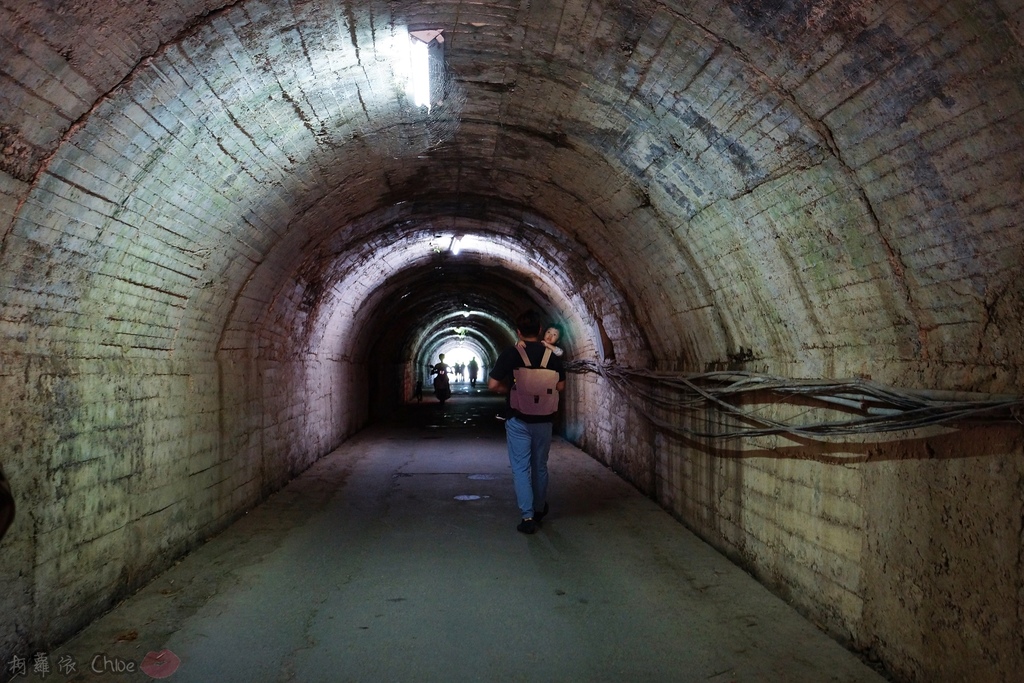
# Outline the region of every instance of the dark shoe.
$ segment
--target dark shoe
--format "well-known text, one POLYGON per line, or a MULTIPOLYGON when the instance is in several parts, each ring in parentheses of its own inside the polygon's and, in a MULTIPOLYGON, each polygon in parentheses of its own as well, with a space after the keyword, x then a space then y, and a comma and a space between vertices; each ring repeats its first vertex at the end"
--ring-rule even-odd
POLYGON ((521 521, 517 527, 517 531, 527 534, 533 534, 537 529, 537 524, 533 518, 526 518, 521 521))
POLYGON ((549 511, 549 507, 546 502, 543 509, 535 512, 534 518, 538 523, 547 515, 549 511))

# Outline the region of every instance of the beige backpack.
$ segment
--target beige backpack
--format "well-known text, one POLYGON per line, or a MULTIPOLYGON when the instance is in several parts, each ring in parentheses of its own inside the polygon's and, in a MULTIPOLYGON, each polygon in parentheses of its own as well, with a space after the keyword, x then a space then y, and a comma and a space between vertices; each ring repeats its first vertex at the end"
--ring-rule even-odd
POLYGON ((513 372, 514 381, 510 391, 510 406, 523 415, 551 415, 558 410, 559 394, 556 388, 559 378, 559 372, 546 368, 551 356, 551 350, 546 348, 539 367, 532 367, 524 348, 517 346, 516 348, 523 360, 525 367, 515 368, 513 372))

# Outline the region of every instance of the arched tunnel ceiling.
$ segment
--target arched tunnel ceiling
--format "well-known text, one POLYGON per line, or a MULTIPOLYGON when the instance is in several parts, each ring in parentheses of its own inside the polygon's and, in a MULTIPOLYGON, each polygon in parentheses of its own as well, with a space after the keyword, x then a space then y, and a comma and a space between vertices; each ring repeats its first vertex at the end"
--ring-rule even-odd
MULTIPOLYGON (((416 249, 397 249, 376 280, 353 280, 386 247, 447 227, 499 235, 530 260, 492 262, 547 284, 546 300, 576 306, 578 332, 596 349, 595 320, 629 350, 624 361, 696 368, 747 350, 766 367, 812 375, 872 373, 883 378, 993 386, 1013 380, 1021 359, 1021 158, 1020 7, 999 2, 924 4, 614 2, 434 3, 337 1, 278 3, 20 3, 3 7, 2 65, 12 86, 2 88, 4 262, 7 320, 38 310, 16 344, 80 343, 128 356, 259 345, 272 337, 292 345, 296 329, 340 345, 336 320, 360 308, 356 284, 367 298, 404 267, 425 273, 416 249), (411 28, 443 29, 444 57, 453 88, 431 112, 413 107, 395 79, 395 51, 411 28), (129 293, 147 302, 144 311, 118 312, 129 293), (122 322, 99 331, 74 323, 98 318, 122 322)), ((498 293, 498 275, 480 290, 498 293)))
MULTIPOLYGON (((469 254, 460 259, 442 257, 421 265, 403 270, 394 282, 385 282, 380 295, 371 297, 367 304, 379 302, 367 318, 366 338, 374 340, 364 346, 374 349, 381 359, 408 359, 421 349, 428 360, 435 356, 434 350, 455 335, 453 328, 465 328, 465 334, 487 349, 490 357, 496 356, 496 342, 508 343, 515 341, 509 336, 514 320, 509 320, 509 314, 530 307, 539 307, 521 282, 516 282, 515 274, 499 264, 488 265, 469 254)), ((420 359, 421 368, 425 359, 420 359)))
MULTIPOLYGON (((376 233, 360 243, 374 246, 361 264, 344 263, 337 268, 337 260, 316 252, 300 270, 314 286, 307 285, 302 291, 330 292, 319 308, 327 313, 308 342, 312 346, 325 346, 362 361, 371 354, 375 363, 406 361, 414 356, 431 355, 452 335, 453 327, 463 327, 492 358, 499 347, 512 342, 516 314, 527 308, 536 308, 567 330, 566 341, 570 345, 577 336, 586 336, 583 312, 587 307, 612 306, 600 289, 587 302, 573 286, 588 280, 577 272, 583 267, 574 261, 571 248, 534 233, 531 247, 525 250, 515 232, 523 229, 519 222, 512 222, 513 232, 505 230, 497 213, 491 223, 457 222, 447 230, 427 230, 418 221, 407 218, 376 233)), ((353 249, 347 246, 331 253, 348 257, 353 249)), ((435 204, 425 210, 424 216, 437 215, 435 204)), ((376 218, 365 223, 375 226, 376 218)))

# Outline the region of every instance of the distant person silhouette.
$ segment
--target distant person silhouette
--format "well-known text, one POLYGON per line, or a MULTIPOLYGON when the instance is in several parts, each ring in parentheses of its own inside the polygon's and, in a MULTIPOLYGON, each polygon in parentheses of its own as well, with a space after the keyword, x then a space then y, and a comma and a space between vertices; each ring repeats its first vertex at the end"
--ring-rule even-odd
POLYGON ((448 374, 449 366, 444 363, 445 354, 439 354, 439 362, 432 366, 429 374, 434 377, 433 384, 435 396, 442 405, 451 395, 450 384, 448 374))
POLYGON ((449 367, 445 362, 444 364, 445 354, 442 353, 438 355, 439 362, 433 365, 430 370, 430 375, 432 376, 436 374, 447 374, 449 367))

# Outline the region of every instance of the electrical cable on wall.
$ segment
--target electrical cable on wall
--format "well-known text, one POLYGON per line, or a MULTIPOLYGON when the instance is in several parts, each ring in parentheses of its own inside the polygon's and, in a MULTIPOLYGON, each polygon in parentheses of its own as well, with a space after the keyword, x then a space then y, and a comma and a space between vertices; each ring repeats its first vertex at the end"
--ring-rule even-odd
POLYGON ((1024 423, 1024 397, 1009 395, 989 395, 958 392, 898 389, 861 379, 829 380, 793 379, 743 371, 725 371, 702 373, 670 373, 626 368, 615 364, 576 359, 566 364, 567 371, 580 374, 595 373, 604 378, 638 410, 660 428, 689 437, 731 439, 775 435, 815 438, 886 433, 972 421, 1024 423), (768 406, 783 404, 796 405, 802 403, 813 408, 825 408, 857 415, 824 421, 797 423, 795 418, 775 419, 759 414, 749 406, 757 404, 768 406), (713 409, 730 418, 713 424, 717 429, 700 429, 686 426, 677 418, 690 414, 709 426, 713 409))

